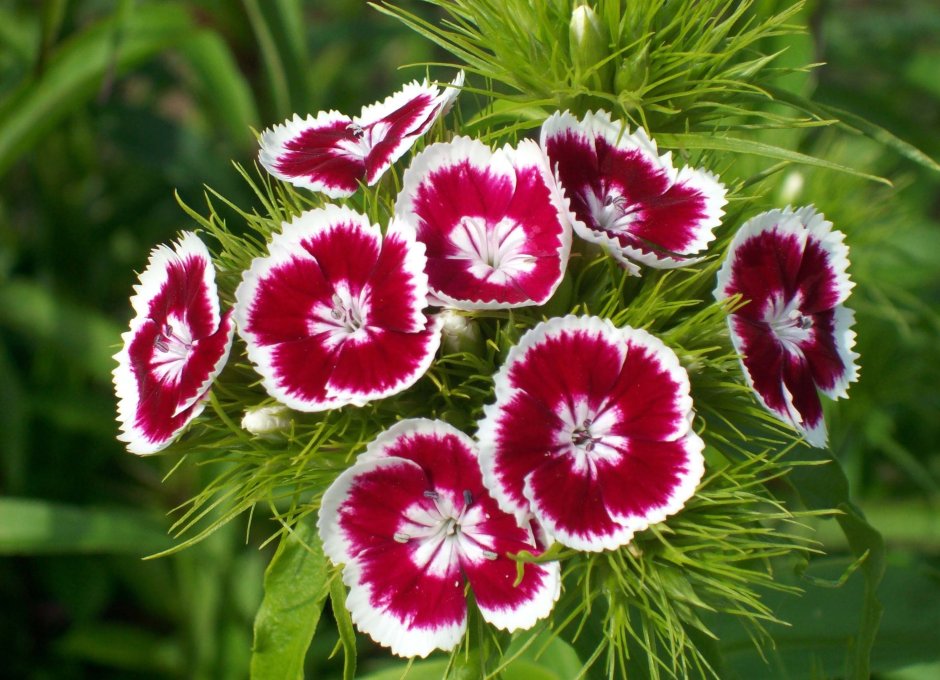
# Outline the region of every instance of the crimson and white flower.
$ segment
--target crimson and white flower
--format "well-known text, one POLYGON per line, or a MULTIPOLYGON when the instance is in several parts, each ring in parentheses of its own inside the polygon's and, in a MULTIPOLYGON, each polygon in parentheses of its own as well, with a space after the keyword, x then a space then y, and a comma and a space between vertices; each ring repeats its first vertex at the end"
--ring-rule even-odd
POLYGON ((556 542, 585 552, 613 549, 628 543, 635 533, 678 512, 692 496, 704 473, 703 441, 692 429, 692 403, 688 376, 674 352, 649 333, 628 327, 616 328, 608 319, 568 316, 543 322, 527 332, 510 352, 495 378, 495 403, 487 406, 477 434, 484 483, 502 509, 523 518, 530 512, 556 542))
POLYGON ((814 446, 825 447, 827 436, 818 390, 833 399, 847 396, 848 385, 858 379, 857 354, 852 350, 855 340, 853 311, 843 306, 853 286, 848 275, 848 251, 843 234, 811 206, 798 209, 770 210, 747 221, 733 238, 726 260, 719 271, 715 298, 722 301, 738 294, 744 304, 728 316, 731 339, 741 358, 745 377, 763 405, 772 413, 804 434, 806 440, 814 446))
POLYGON ((240 334, 269 394, 291 408, 303 411, 321 411, 349 404, 360 406, 369 401, 400 392, 415 383, 428 368, 440 343, 440 322, 423 314, 427 301, 424 247, 393 221, 384 240, 378 225, 371 225, 367 217, 346 207, 329 205, 302 213, 272 238, 267 255, 255 259, 236 291, 235 314, 240 334))
POLYGON ((231 310, 221 315, 213 265, 205 244, 192 232, 185 232, 173 246, 161 245, 152 250, 146 269, 140 276, 130 303, 136 314, 123 336, 124 346, 115 356, 118 365, 113 372, 121 433, 117 436, 133 454, 151 454, 166 448, 204 408, 203 398, 226 362, 232 343, 234 328, 231 310))
POLYGON ((323 496, 318 523, 325 552, 334 563, 344 565, 343 578, 350 590, 346 604, 357 627, 399 656, 425 656, 436 649, 452 650, 464 634, 467 617, 466 583, 485 621, 508 631, 528 628, 549 614, 560 592, 559 563, 525 564, 522 580, 516 585, 517 563, 506 556, 521 551, 542 552, 529 525, 500 510, 483 486, 474 441, 445 422, 420 419, 400 421, 373 441, 353 466, 341 474, 323 496))
POLYGON ((297 115, 281 124, 265 130, 261 135, 259 160, 265 169, 274 176, 297 186, 324 193, 333 198, 349 196, 355 193, 361 182, 374 185, 389 167, 413 145, 453 103, 463 83, 463 71, 443 92, 435 85, 414 81, 383 101, 364 107, 358 117, 350 117, 336 111, 323 111, 302 119, 297 115))
POLYGON ((395 215, 415 233, 417 240, 427 245, 429 283, 434 304, 465 310, 501 308, 543 304, 551 297, 564 275, 571 244, 571 219, 560 190, 539 146, 529 140, 494 151, 480 141, 459 137, 448 143, 433 144, 418 155, 404 174, 403 187, 396 204, 395 215))
POLYGON ((720 223, 726 201, 726 189, 711 172, 686 166, 676 171, 669 152, 660 156, 655 143, 641 127, 631 134, 624 124, 612 122, 607 111, 589 112, 580 122, 568 111, 554 113, 541 127, 541 144, 556 171, 576 217, 574 228, 579 237, 603 247, 633 274, 639 274, 638 263, 657 268, 673 268, 694 263, 714 237, 713 231, 720 223))

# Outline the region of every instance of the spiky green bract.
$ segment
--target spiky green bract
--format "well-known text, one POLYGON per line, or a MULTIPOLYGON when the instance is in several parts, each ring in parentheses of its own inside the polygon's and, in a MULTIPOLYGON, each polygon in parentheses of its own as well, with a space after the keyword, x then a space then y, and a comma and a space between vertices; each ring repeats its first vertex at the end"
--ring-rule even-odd
POLYGON ((635 676, 653 678, 721 677, 719 662, 709 652, 709 642, 716 639, 705 619, 717 616, 737 617, 757 646, 772 643, 763 625, 777 620, 760 597, 768 591, 795 592, 794 588, 780 584, 775 578, 774 568, 794 568, 790 556, 812 550, 800 529, 799 517, 790 512, 768 491, 768 485, 783 473, 777 457, 763 454, 723 466, 715 448, 706 451, 712 470, 695 496, 678 516, 637 535, 630 545, 615 551, 570 559, 565 566, 565 591, 558 609, 568 615, 563 619, 556 615, 557 635, 574 643, 589 668, 586 677, 622 678, 635 676))
POLYGON ((766 125, 794 124, 796 119, 743 103, 741 98, 771 100, 764 87, 791 72, 810 68, 787 69, 775 63, 777 54, 764 54, 769 39, 801 30, 790 23, 803 7, 800 1, 775 14, 758 13, 753 0, 702 0, 698 2, 599 0, 592 2, 591 38, 581 48, 568 42, 580 32, 568 29, 583 21, 578 10, 583 0, 426 0, 446 12, 447 19, 438 25, 388 1, 375 6, 381 11, 396 17, 455 56, 467 69, 493 84, 486 92, 502 102, 490 114, 521 118, 527 108, 568 109, 579 115, 598 106, 651 131, 698 131, 712 128, 719 119, 725 129, 763 121, 766 125))

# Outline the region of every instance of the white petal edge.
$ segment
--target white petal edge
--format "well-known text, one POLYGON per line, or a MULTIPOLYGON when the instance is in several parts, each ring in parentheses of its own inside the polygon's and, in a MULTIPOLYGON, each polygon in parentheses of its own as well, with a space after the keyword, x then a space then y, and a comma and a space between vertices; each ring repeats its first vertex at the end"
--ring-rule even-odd
POLYGON ((385 611, 378 610, 369 603, 369 587, 361 580, 361 568, 355 560, 346 565, 342 573, 344 582, 350 590, 345 603, 353 621, 359 630, 367 634, 375 641, 397 655, 405 658, 416 657, 424 658, 436 650, 449 651, 455 648, 463 637, 466 629, 466 609, 461 622, 432 629, 425 628, 409 629, 408 623, 385 611))
POLYGON ((254 259, 245 272, 235 294, 235 317, 238 333, 245 343, 248 357, 261 377, 266 391, 281 403, 295 410, 309 412, 321 411, 340 407, 349 402, 327 391, 320 401, 310 401, 293 396, 275 380, 272 362, 273 346, 263 346, 258 343, 253 333, 247 331, 251 309, 255 300, 260 282, 275 267, 299 259, 317 261, 300 246, 301 242, 333 228, 336 224, 350 223, 374 240, 377 252, 381 247, 381 233, 378 225, 372 225, 367 217, 345 206, 329 205, 307 211, 290 222, 282 223, 282 231, 273 235, 268 254, 254 259))
POLYGON ((209 303, 214 326, 218 329, 221 322, 221 316, 214 267, 207 247, 195 232, 181 232, 178 239, 169 246, 162 244, 152 249, 145 269, 139 277, 139 283, 133 286, 134 293, 129 301, 136 315, 130 322, 130 329, 122 334, 122 348, 113 357, 118 365, 111 371, 117 399, 117 417, 120 427, 117 439, 125 443, 128 451, 138 455, 150 455, 166 449, 204 408, 200 402, 214 379, 225 365, 231 348, 234 326, 229 328, 227 348, 195 397, 177 412, 194 405, 194 410, 182 425, 165 440, 153 442, 136 426, 137 411, 140 404, 138 383, 130 367, 129 346, 149 317, 149 305, 162 289, 168 278, 167 271, 171 265, 180 264, 189 257, 195 257, 204 261, 203 282, 209 303))
POLYGON ((328 398, 344 405, 362 406, 369 402, 399 393, 415 384, 428 370, 435 357, 440 345, 441 337, 442 320, 435 316, 430 318, 424 332, 427 332, 427 339, 422 359, 412 372, 405 375, 399 380, 384 389, 367 391, 351 390, 333 387, 327 382, 326 389, 328 398))
POLYGON ((338 122, 353 123, 352 118, 335 110, 319 112, 315 118, 311 114, 303 119, 296 114, 282 124, 276 125, 263 131, 260 137, 259 161, 269 174, 292 185, 324 194, 331 198, 343 198, 353 195, 356 191, 349 191, 330 185, 318 180, 312 180, 306 177, 296 177, 287 175, 279 171, 276 166, 278 160, 286 151, 286 144, 309 129, 322 127, 338 122))
POLYGON ((538 621, 547 617, 551 612, 560 595, 561 580, 560 573, 560 564, 557 560, 540 564, 546 571, 540 583, 540 587, 529 600, 522 602, 514 609, 508 608, 500 609, 483 607, 478 601, 477 605, 484 620, 500 629, 510 632, 529 629, 538 621))
POLYGON ((617 528, 610 533, 598 533, 586 535, 575 534, 561 528, 551 518, 539 503, 531 486, 531 472, 525 479, 524 493, 529 502, 531 510, 546 532, 552 539, 560 544, 573 549, 586 552, 599 552, 616 549, 629 543, 633 538, 634 530, 611 517, 611 521, 617 528))
POLYGON ((686 470, 680 474, 680 481, 663 505, 652 509, 645 515, 641 517, 625 515, 621 516, 611 512, 611 517, 616 521, 636 532, 642 531, 653 525, 664 521, 669 517, 678 513, 694 495, 704 475, 705 470, 703 453, 705 446, 704 441, 695 433, 691 431, 680 439, 686 452, 686 470))
MULTIPOLYGON (((425 657, 436 649, 451 650, 462 639, 466 624, 466 615, 461 623, 436 629, 408 629, 408 623, 385 611, 376 609, 370 602, 371 585, 362 579, 362 568, 349 550, 349 543, 339 530, 339 510, 359 476, 386 467, 412 466, 424 475, 424 470, 416 463, 408 459, 384 455, 383 451, 401 437, 413 432, 437 433, 441 430, 435 421, 417 418, 413 421, 402 421, 383 433, 371 443, 353 466, 343 472, 324 493, 319 512, 317 527, 325 553, 334 564, 343 566, 343 581, 349 589, 346 606, 355 625, 379 644, 389 648, 394 654, 404 657, 425 657)), ((447 429, 446 433, 460 432, 447 429)))
POLYGON ((355 560, 356 556, 350 553, 348 540, 341 533, 339 525, 339 510, 348 497, 350 490, 360 476, 385 467, 413 466, 424 475, 423 469, 415 462, 399 457, 383 455, 366 456, 362 453, 352 466, 343 471, 323 494, 318 515, 317 526, 325 553, 335 565, 347 564, 355 560))
MULTIPOLYGON (((509 382, 509 373, 514 363, 524 360, 526 354, 546 338, 565 331, 586 331, 592 334, 607 337, 609 333, 619 333, 617 327, 609 320, 591 316, 568 315, 564 317, 556 317, 540 323, 525 333, 509 351, 504 362, 494 376, 494 389, 495 401, 484 406, 483 418, 479 422, 475 438, 478 443, 480 464, 484 485, 502 510, 515 516, 520 524, 527 520, 530 512, 529 503, 521 504, 512 499, 497 477, 495 470, 496 445, 502 406, 510 401, 519 390, 509 382)), ((626 346, 621 343, 621 363, 626 356, 626 346)), ((541 522, 541 517, 535 516, 541 522)))
POLYGON ((848 296, 854 286, 847 273, 848 263, 848 248, 844 242, 844 234, 837 230, 832 229, 832 223, 825 220, 824 216, 816 211, 813 206, 806 206, 795 211, 789 206, 783 209, 776 209, 764 212, 746 221, 738 230, 728 247, 726 258, 718 272, 714 296, 719 301, 727 299, 732 294, 729 290, 730 280, 736 264, 738 250, 745 242, 767 231, 776 231, 781 234, 796 236, 801 244, 801 253, 805 251, 806 241, 811 238, 827 253, 829 265, 835 274, 835 285, 838 297, 837 302, 843 302, 848 296))
POLYGON ((842 305, 838 305, 834 310, 834 338, 836 350, 846 369, 844 373, 831 388, 819 390, 834 400, 848 397, 848 388, 850 384, 856 382, 859 377, 859 367, 857 361, 860 355, 853 350, 856 340, 856 332, 852 329, 855 320, 854 311, 842 305))
POLYGON ((417 155, 403 176, 403 187, 396 202, 395 214, 403 229, 416 234, 419 218, 414 209, 414 198, 419 188, 430 175, 443 168, 466 162, 481 173, 507 180, 515 190, 518 169, 535 167, 549 192, 549 196, 561 228, 557 256, 561 263, 559 276, 544 297, 512 303, 496 300, 464 299, 456 298, 434 288, 430 289, 429 303, 463 311, 506 309, 545 304, 554 294, 563 279, 571 249, 574 218, 568 207, 568 203, 542 149, 533 140, 522 140, 516 148, 508 144, 495 151, 478 140, 465 137, 457 137, 450 142, 433 144, 417 155))
MULTIPOLYGON (((440 89, 426 80, 421 82, 414 80, 404 85, 396 92, 386 97, 383 101, 364 106, 359 116, 355 117, 354 122, 364 127, 372 124, 384 118, 409 102, 425 94, 429 96, 430 101, 427 106, 429 110, 438 105, 438 99, 440 95, 440 89)), ((413 131, 409 130, 405 136, 411 135, 413 131)))

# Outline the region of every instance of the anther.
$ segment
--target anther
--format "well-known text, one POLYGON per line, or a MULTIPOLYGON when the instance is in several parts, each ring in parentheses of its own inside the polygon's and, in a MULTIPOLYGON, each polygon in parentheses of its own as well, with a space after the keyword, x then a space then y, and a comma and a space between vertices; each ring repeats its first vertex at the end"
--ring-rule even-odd
POLYGON ((406 543, 410 540, 410 536, 402 532, 396 532, 394 535, 394 540, 398 543, 402 544, 406 543))
POLYGON ((355 138, 360 139, 364 136, 364 132, 363 128, 359 125, 355 123, 350 123, 346 128, 355 138))
POLYGON ((165 353, 169 350, 169 346, 164 339, 163 341, 162 336, 155 339, 154 343, 154 347, 158 350, 165 353))
POLYGON ((464 490, 463 493, 464 506, 469 507, 473 502, 473 498, 472 493, 468 490, 464 490))
POLYGON ((439 500, 439 494, 435 491, 431 490, 423 491, 423 496, 430 499, 435 500, 439 500))
POLYGON ((492 551, 486 550, 482 550, 482 554, 485 559, 492 561, 498 559, 498 554, 492 551))

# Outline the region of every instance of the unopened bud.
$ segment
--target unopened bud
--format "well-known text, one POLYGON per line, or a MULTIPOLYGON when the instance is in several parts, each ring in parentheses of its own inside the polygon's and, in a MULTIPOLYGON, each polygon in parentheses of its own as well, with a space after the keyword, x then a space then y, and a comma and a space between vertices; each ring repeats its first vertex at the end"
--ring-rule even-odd
POLYGON ((478 323, 474 320, 454 310, 446 309, 439 314, 443 322, 442 329, 442 344, 446 352, 451 353, 467 352, 473 354, 481 353, 483 346, 481 333, 478 323))
POLYGON ((794 170, 786 175, 780 188, 778 194, 778 202, 785 205, 795 205, 799 203, 804 184, 804 175, 799 170, 794 170))
POLYGON ((634 93, 646 84, 648 73, 648 45, 643 45, 636 53, 622 60, 619 68, 615 77, 615 91, 621 96, 625 93, 634 93))
POLYGON ((576 75, 584 84, 601 91, 607 91, 610 85, 611 63, 599 64, 609 57, 609 41, 604 28, 596 12, 591 6, 583 4, 573 9, 569 26, 569 52, 576 75))
POLYGON ((281 405, 274 405, 255 408, 246 411, 241 422, 242 428, 254 435, 266 437, 271 437, 281 433, 288 429, 290 425, 287 408, 281 405))

